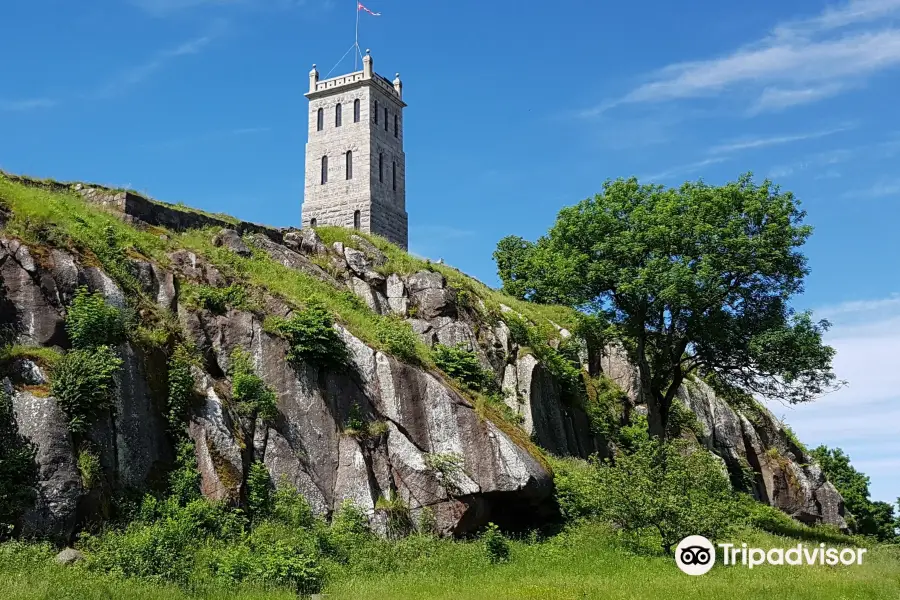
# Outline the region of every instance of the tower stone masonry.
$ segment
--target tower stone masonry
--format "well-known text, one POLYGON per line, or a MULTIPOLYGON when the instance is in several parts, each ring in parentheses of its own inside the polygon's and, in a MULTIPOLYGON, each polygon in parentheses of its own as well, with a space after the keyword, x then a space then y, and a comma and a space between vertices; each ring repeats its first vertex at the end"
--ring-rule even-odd
POLYGON ((408 243, 408 221, 405 203, 405 155, 403 151, 403 115, 402 84, 398 73, 392 82, 374 72, 372 57, 367 49, 363 62, 363 70, 321 81, 315 65, 310 73, 309 104, 308 142, 306 146, 305 187, 302 209, 302 226, 332 225, 352 228, 382 236, 406 250, 408 243))

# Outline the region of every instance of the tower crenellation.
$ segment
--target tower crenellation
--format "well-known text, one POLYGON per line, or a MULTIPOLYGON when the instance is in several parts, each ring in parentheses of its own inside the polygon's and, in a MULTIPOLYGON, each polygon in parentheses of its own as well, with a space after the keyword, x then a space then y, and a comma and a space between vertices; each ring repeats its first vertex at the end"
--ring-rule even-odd
POLYGON ((362 70, 321 81, 315 64, 310 73, 308 142, 306 148, 305 192, 302 213, 302 226, 333 225, 351 228, 380 235, 406 249, 408 242, 408 222, 405 201, 405 155, 403 149, 403 114, 402 83, 398 72, 393 82, 374 72, 372 56, 367 49, 362 70))

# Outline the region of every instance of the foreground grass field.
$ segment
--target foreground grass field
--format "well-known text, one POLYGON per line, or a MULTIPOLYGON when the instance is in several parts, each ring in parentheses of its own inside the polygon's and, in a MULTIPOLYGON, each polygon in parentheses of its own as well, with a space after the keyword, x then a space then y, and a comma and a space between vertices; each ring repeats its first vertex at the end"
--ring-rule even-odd
MULTIPOLYGON (((717 566, 705 576, 691 577, 680 572, 670 557, 633 552, 599 526, 584 525, 539 543, 512 542, 510 561, 495 565, 489 563, 480 542, 445 542, 423 537, 362 549, 349 565, 330 565, 325 599, 383 598, 388 599, 560 599, 599 598, 622 599, 702 599, 739 598, 766 600, 791 599, 842 600, 900 598, 900 548, 883 546, 869 549, 862 566, 816 567, 767 566, 754 568, 717 566)), ((191 598, 265 600, 297 598, 292 592, 245 587, 196 589, 189 591, 151 581, 128 580, 92 574, 78 567, 65 568, 52 563, 52 554, 34 547, 26 551, 9 546, 0 551, 0 586, 5 600, 107 599, 178 600, 191 598)), ((749 531, 730 539, 763 548, 795 546, 798 540, 749 531)))

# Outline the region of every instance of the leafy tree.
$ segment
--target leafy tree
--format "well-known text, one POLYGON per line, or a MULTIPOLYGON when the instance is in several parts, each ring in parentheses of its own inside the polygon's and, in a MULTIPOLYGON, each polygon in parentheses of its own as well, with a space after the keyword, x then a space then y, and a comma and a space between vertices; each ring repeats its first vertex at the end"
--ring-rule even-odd
POLYGON ((840 448, 831 449, 821 444, 810 453, 821 467, 829 481, 834 485, 844 498, 845 506, 852 515, 857 533, 875 537, 882 541, 892 541, 898 538, 897 533, 898 523, 894 513, 894 507, 887 502, 871 501, 869 489, 870 478, 858 471, 851 465, 849 456, 840 448))
POLYGON ((506 292, 531 301, 565 303, 605 317, 637 366, 653 433, 662 437, 678 387, 691 372, 715 373, 720 379, 743 390, 792 403, 808 401, 839 386, 830 366, 835 351, 821 340, 830 323, 813 321, 809 312, 797 313, 788 305, 791 297, 801 291, 808 268, 800 248, 812 232, 791 192, 783 193, 768 181, 756 186, 749 174, 721 187, 689 182, 676 189, 639 184, 637 179, 606 181, 601 194, 561 211, 552 229, 534 244, 512 236, 501 240, 494 255, 506 292))

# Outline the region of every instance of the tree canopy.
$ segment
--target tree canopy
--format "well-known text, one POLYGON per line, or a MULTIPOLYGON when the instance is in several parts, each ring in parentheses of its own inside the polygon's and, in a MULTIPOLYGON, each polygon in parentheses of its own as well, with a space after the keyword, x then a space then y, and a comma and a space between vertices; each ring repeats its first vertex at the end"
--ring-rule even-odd
POLYGON ((652 432, 662 434, 678 387, 690 373, 714 374, 720 381, 748 392, 792 403, 808 401, 839 386, 830 366, 835 351, 821 340, 830 323, 814 320, 809 312, 795 312, 788 301, 802 290, 808 267, 800 248, 813 232, 793 195, 766 181, 757 186, 749 173, 721 187, 691 181, 677 188, 640 184, 635 178, 605 182, 602 193, 562 210, 549 232, 534 243, 512 235, 501 240, 494 255, 505 293, 538 303, 562 303, 604 316, 638 368, 652 432))
POLYGON ((894 507, 890 503, 870 500, 869 477, 858 471, 851 465, 849 456, 840 448, 831 449, 822 445, 814 449, 811 453, 821 467, 829 481, 837 488, 844 500, 846 508, 853 517, 853 529, 858 533, 874 537, 881 541, 891 542, 900 539, 896 531, 900 528, 900 515, 895 516, 894 507))

